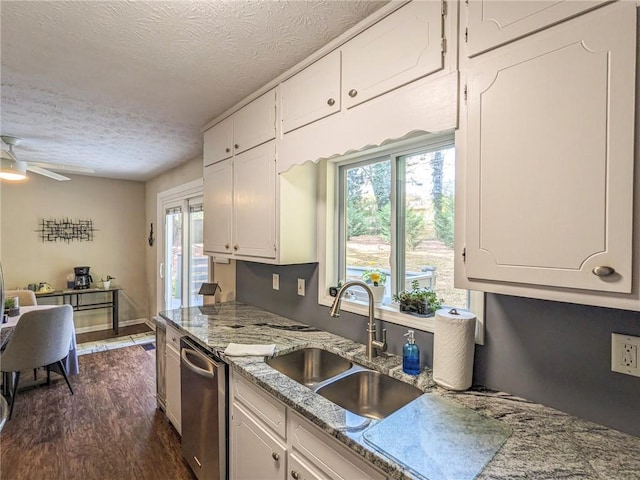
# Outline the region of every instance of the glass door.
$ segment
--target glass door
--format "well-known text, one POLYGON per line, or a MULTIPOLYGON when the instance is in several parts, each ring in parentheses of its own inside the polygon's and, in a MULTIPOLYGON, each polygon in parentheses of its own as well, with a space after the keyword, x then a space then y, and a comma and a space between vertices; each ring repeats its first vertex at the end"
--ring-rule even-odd
POLYGON ((208 281, 208 258, 203 251, 203 198, 199 196, 164 204, 164 266, 163 270, 164 286, 164 307, 169 310, 184 307, 202 305, 202 296, 198 294, 201 284, 208 281))

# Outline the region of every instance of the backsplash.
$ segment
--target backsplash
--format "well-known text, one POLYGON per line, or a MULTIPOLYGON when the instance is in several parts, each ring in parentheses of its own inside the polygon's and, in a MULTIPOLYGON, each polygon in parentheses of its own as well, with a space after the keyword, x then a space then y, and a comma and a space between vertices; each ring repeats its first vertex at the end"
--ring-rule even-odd
MULTIPOLYGON (((640 335, 640 313, 603 308, 497 295, 487 293, 485 346, 475 346, 474 383, 520 396, 640 437, 640 378, 610 372, 611 332, 640 335)), ((327 307, 317 305, 317 264, 277 266, 238 261, 236 267, 238 300, 362 343, 366 342, 366 317, 344 312, 337 318, 330 318, 327 307), (297 278, 305 279, 307 296, 297 296, 297 278), (280 290, 272 290, 272 273, 280 274, 280 290)), ((401 355, 406 327, 386 323, 389 353, 401 355)), ((416 331, 416 342, 420 348, 422 365, 432 366, 433 334, 416 331)))

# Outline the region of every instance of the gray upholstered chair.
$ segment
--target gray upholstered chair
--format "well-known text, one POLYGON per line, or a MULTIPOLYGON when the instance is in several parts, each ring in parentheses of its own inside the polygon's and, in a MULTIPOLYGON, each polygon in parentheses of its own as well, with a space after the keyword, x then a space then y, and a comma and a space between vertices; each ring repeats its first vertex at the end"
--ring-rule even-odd
POLYGON ((67 376, 63 360, 69 353, 74 328, 73 321, 73 308, 69 305, 63 305, 48 309, 32 311, 24 313, 18 322, 12 335, 5 349, 0 356, 0 371, 16 374, 11 387, 9 418, 11 418, 16 396, 19 379, 21 371, 38 367, 56 365, 62 374, 72 394, 73 390, 67 376))
MULTIPOLYGON (((37 306, 37 299, 35 293, 31 290, 7 290, 5 293, 5 298, 11 298, 18 297, 18 306, 37 306)), ((37 378, 37 368, 33 369, 34 376, 34 380, 38 379, 37 378)))
POLYGON ((37 306, 37 301, 36 296, 34 292, 30 290, 7 290, 5 293, 5 298, 19 297, 19 306, 37 306))

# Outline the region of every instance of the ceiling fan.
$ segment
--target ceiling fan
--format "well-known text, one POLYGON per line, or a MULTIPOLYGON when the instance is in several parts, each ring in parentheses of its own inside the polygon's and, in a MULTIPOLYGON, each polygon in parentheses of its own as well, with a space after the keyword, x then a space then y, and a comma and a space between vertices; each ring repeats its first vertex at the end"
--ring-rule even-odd
POLYGON ((8 145, 8 150, 2 149, 0 163, 0 179, 3 179, 16 181, 25 179, 27 170, 31 172, 51 178, 60 181, 70 180, 70 178, 52 171, 49 169, 75 173, 94 173, 94 170, 89 168, 66 165, 22 161, 17 158, 12 148, 19 143, 20 139, 11 136, 3 135, 0 137, 5 144, 8 145))

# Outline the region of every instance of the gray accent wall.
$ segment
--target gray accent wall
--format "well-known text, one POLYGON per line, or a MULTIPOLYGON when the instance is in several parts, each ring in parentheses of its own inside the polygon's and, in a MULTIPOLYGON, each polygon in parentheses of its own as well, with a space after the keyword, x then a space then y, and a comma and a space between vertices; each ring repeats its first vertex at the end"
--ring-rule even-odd
MULTIPOLYGON (((640 437, 640 378, 616 373, 610 371, 611 332, 640 336, 640 313, 627 311, 491 294, 487 294, 485 320, 485 345, 475 347, 474 384, 510 393, 640 437)), ((362 343, 366 341, 366 317, 345 312, 338 318, 329 318, 328 307, 318 305, 318 264, 277 266, 237 261, 237 300, 362 343), (297 296, 297 278, 303 278, 306 283, 306 296, 297 296), (272 290, 272 273, 280 275, 280 290, 272 290)), ((407 328, 378 321, 387 329, 389 352, 400 355, 407 328)), ((420 348, 422 365, 432 366, 433 334, 416 331, 416 342, 420 348)))

